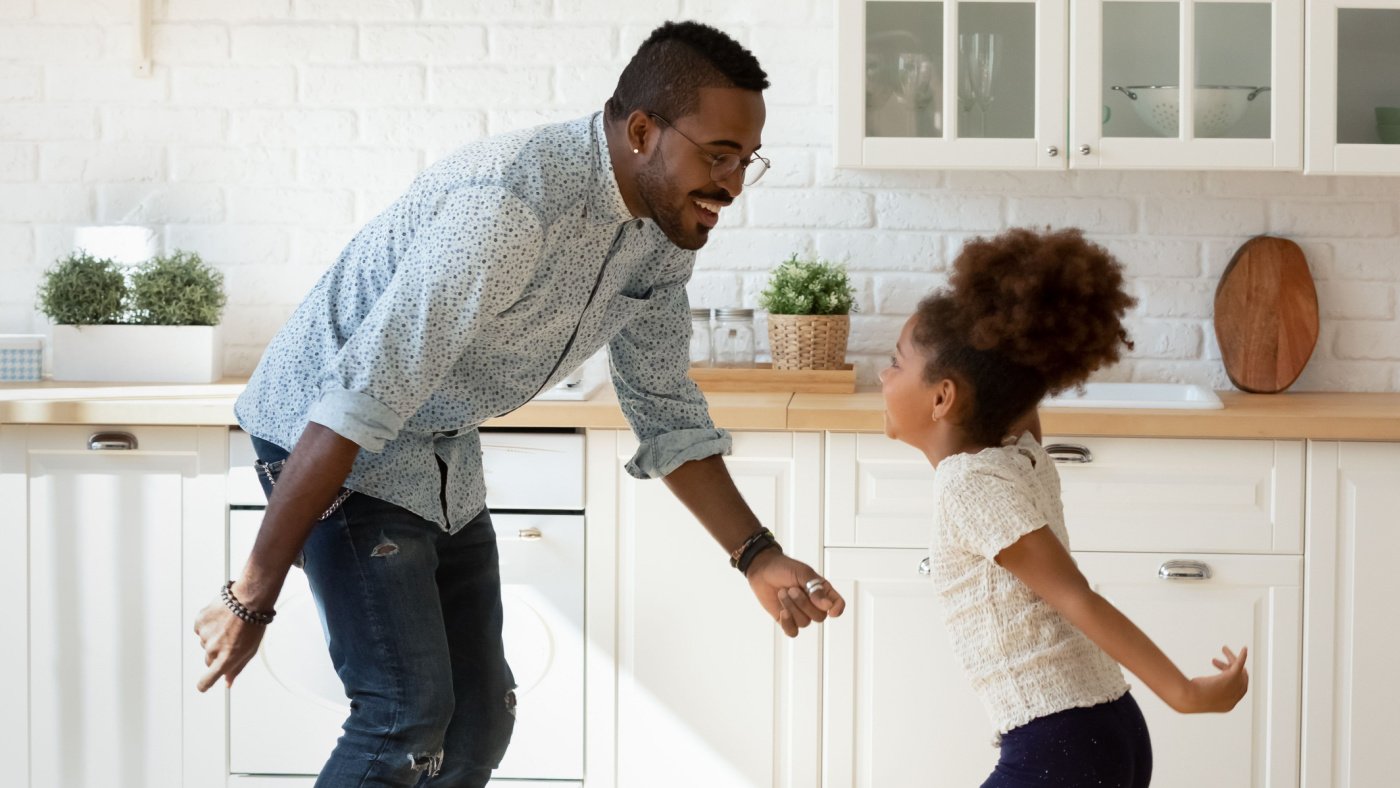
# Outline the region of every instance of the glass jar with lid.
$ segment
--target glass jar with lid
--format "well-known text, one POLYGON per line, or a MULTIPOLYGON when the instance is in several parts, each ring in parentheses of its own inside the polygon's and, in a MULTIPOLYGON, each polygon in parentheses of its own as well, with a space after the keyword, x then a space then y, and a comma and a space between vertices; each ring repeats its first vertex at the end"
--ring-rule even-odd
POLYGON ((689 359, 691 367, 709 367, 713 365, 711 316, 712 310, 708 308, 692 308, 690 311, 692 332, 689 345, 689 359))
POLYGON ((718 367, 753 367, 755 359, 755 335, 752 309, 727 308, 716 310, 713 334, 713 349, 714 365, 718 367))

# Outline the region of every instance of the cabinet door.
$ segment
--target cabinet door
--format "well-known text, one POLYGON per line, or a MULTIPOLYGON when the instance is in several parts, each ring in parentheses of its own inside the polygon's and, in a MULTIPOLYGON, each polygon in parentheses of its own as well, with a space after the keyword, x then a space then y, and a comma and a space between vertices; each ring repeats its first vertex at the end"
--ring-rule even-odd
POLYGON ((927 547, 932 523, 932 496, 933 470, 922 453, 907 445, 878 434, 830 433, 826 441, 826 482, 823 486, 825 503, 826 546, 927 547))
POLYGON ((1299 0, 1075 0, 1072 17, 1071 114, 1070 166, 1077 168, 1178 168, 1255 170, 1299 170, 1302 165, 1302 92, 1301 75, 1303 3, 1299 0))
POLYGON ((920 562, 929 555, 926 549, 841 549, 826 549, 825 575, 843 591, 849 605, 841 620, 824 630, 822 785, 826 788, 923 788, 927 786, 976 786, 986 779, 997 761, 993 728, 979 699, 973 692, 945 631, 933 583, 919 573, 920 562))
POLYGON ((1400 3, 1390 0, 1311 0, 1308 5, 1307 62, 1307 172, 1370 175, 1400 173, 1400 3))
POLYGON ((1400 575, 1394 570, 1400 546, 1400 443, 1315 443, 1310 445, 1306 660, 1303 736, 1304 788, 1363 788, 1395 784, 1394 751, 1395 710, 1400 706, 1400 676, 1396 672, 1395 655, 1400 652, 1400 628, 1397 624, 1396 605, 1400 597, 1400 575))
MULTIPOLYGON (((620 469, 638 448, 630 433, 608 433, 616 439, 611 465, 616 531, 616 785, 622 788, 651 788, 661 781, 671 787, 808 788, 816 783, 818 732, 818 631, 809 629, 794 641, 785 637, 758 603, 745 580, 729 565, 726 554, 659 480, 636 481, 620 469)), ((819 522, 820 435, 805 433, 738 433, 726 463, 737 486, 762 523, 773 531, 788 553, 816 566, 819 522)), ((614 526, 591 503, 599 499, 590 491, 590 529, 605 530, 614 526)), ((589 577, 591 590, 607 578, 589 577)), ((589 704, 602 699, 590 693, 589 704)))
POLYGON ((202 651, 189 629, 197 610, 216 596, 223 565, 225 429, 184 427, 101 428, 70 426, 7 427, 0 437, 0 466, 7 516, 0 521, 0 537, 8 547, 3 558, 4 592, 20 622, 12 622, 18 635, 0 644, 0 665, 9 679, 0 690, 0 702, 28 734, 0 738, 0 757, 17 784, 36 787, 212 785, 223 779, 223 702, 220 692, 200 697, 193 687, 204 668, 202 651))
POLYGON ((1181 715, 1171 710, 1140 682, 1133 682, 1133 692, 1147 719, 1154 748, 1153 788, 1198 788, 1203 785, 1260 788, 1292 788, 1298 784, 1301 657, 1301 599, 1302 557, 1288 556, 1076 553, 1075 558, 1091 585, 1132 619, 1189 677, 1214 673, 1210 660, 1224 646, 1249 648, 1250 690, 1236 708, 1228 714, 1181 715), (1192 568, 1206 567, 1208 579, 1162 579, 1164 573, 1192 574, 1192 568))
POLYGON ((1067 1, 1021 0, 843 0, 837 4, 837 37, 838 41, 836 158, 838 166, 884 168, 1064 169, 1065 165, 1065 97, 1067 1))

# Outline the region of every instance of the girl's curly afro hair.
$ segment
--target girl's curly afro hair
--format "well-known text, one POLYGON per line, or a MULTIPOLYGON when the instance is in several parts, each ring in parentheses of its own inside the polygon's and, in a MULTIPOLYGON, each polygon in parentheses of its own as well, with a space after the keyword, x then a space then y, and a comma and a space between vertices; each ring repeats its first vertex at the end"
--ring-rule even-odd
POLYGON ((1083 383, 1093 371, 1118 361, 1124 348, 1133 348, 1121 320, 1136 301, 1125 291, 1122 265, 1102 247, 1085 240, 1078 229, 1040 232, 1018 227, 993 238, 976 238, 966 245, 956 261, 948 289, 926 296, 917 309, 913 338, 926 355, 925 378, 931 383, 948 376, 971 389, 961 420, 970 437, 988 445, 997 444, 1013 422, 1049 393, 1056 393, 1083 383))

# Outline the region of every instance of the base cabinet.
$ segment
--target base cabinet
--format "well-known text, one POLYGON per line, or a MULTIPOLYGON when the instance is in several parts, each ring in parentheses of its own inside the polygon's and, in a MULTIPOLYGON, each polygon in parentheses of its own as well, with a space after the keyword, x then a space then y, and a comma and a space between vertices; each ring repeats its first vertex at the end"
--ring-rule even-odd
POLYGON ((1304 683, 1303 788, 1366 788, 1396 784, 1394 761, 1395 714, 1400 705, 1400 677, 1394 662, 1400 651, 1400 626, 1396 608, 1400 595, 1400 574, 1394 570, 1400 551, 1400 444, 1315 442, 1309 446, 1310 499, 1309 503, 1305 654, 1308 669, 1304 683))
POLYGON ((982 705, 965 678, 942 621, 932 582, 918 572, 929 551, 916 549, 827 548, 825 574, 845 596, 849 607, 841 620, 824 628, 822 784, 826 788, 903 788, 980 785, 995 764, 994 732, 982 705))
POLYGON ((76 788, 214 786, 223 780, 223 702, 218 691, 202 697, 193 688, 203 669, 202 651, 189 628, 197 611, 216 595, 223 569, 224 479, 226 471, 226 429, 197 427, 99 427, 47 425, 0 427, 0 495, 6 512, 0 520, 0 593, 9 603, 13 636, 0 641, 0 705, 19 729, 0 738, 0 755, 8 785, 38 788, 76 788))
MULTIPOLYGON (((612 659, 590 664, 590 722, 615 698, 615 756, 611 772, 596 739, 590 746, 588 785, 648 788, 664 783, 669 788, 809 788, 817 783, 819 638, 809 630, 793 641, 785 637, 758 604, 746 581, 729 565, 725 553, 661 482, 633 480, 622 468, 638 447, 630 433, 589 433, 591 502, 599 486, 617 508, 610 519, 602 510, 590 510, 590 529, 616 531, 612 556, 590 555, 590 611, 599 610, 593 590, 615 589, 616 627, 610 638, 593 629, 589 637, 593 647, 612 652, 612 659)), ((820 556, 817 547, 821 436, 801 433, 737 433, 726 463, 738 487, 763 524, 773 531, 788 553, 815 565, 820 556)), ((590 551, 608 541, 590 539, 590 551)), ((590 737, 600 728, 590 723, 590 737)))
MULTIPOLYGON (((1198 788, 1202 785, 1289 788, 1297 785, 1300 655, 1301 557, 1277 556, 1076 553, 1075 558, 1091 584, 1145 630, 1189 676, 1211 673, 1210 659, 1224 644, 1250 647, 1251 691, 1232 714, 1183 716, 1171 710, 1127 673, 1152 734, 1155 759, 1153 788, 1198 788), (1169 581, 1158 578, 1159 567, 1168 560, 1204 562, 1212 575, 1209 580, 1169 581)), ((917 788, 930 785, 980 785, 995 765, 994 732, 948 640, 933 584, 917 572, 926 550, 841 548, 826 550, 826 575, 848 594, 848 621, 825 630, 823 772, 826 788, 917 788)))

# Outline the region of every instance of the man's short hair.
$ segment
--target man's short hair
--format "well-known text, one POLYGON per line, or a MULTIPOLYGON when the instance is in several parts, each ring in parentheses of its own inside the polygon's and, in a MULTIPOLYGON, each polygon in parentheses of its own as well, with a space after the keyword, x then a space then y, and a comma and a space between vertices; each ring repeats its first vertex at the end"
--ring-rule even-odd
POLYGON ((698 90, 703 87, 720 87, 762 91, 769 87, 767 76, 752 53, 728 35, 713 27, 692 21, 666 23, 652 31, 622 72, 613 95, 606 104, 608 118, 619 121, 637 110, 656 113, 669 120, 675 120, 693 113, 698 105, 698 90))

